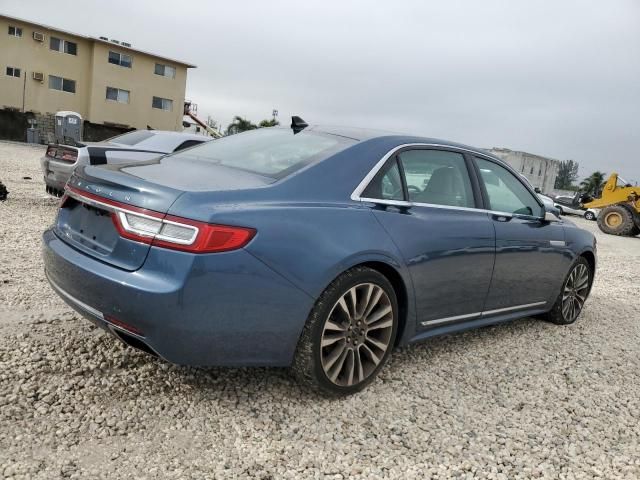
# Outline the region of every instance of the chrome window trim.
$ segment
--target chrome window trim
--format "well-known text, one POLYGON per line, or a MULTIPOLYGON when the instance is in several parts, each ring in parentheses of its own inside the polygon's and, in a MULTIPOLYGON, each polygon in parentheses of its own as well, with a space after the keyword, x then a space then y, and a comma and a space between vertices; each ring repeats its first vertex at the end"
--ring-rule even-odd
POLYGON ((547 301, 539 301, 541 302, 536 302, 491 310, 461 315, 430 320, 421 322, 421 326, 427 326, 436 325, 444 323, 448 323, 466 319, 475 319, 484 318, 495 314, 527 309, 547 304, 547 301))
MULTIPOLYGON (((462 152, 470 153, 476 156, 480 156, 501 166, 502 161, 496 159, 485 153, 479 151, 456 146, 447 145, 435 143, 407 143, 395 147, 385 154, 374 166, 357 186, 350 196, 351 200, 359 202, 368 202, 385 205, 405 207, 419 206, 433 208, 474 212, 482 212, 494 215, 504 216, 509 218, 536 219, 540 219, 534 216, 517 214, 486 209, 470 207, 463 207, 417 202, 381 199, 375 199, 361 196, 367 186, 387 161, 401 149, 415 147, 430 147, 443 148, 453 152, 461 153, 462 152)), ((540 202, 536 194, 525 185, 530 194, 532 194, 541 207, 545 207, 540 202)), ((514 175, 519 180, 518 175, 514 175)))

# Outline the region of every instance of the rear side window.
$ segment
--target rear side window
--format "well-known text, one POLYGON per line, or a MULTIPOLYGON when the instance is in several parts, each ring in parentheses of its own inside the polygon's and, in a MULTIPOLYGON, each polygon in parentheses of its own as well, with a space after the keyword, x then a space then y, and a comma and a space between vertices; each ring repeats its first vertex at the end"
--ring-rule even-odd
POLYGON ((138 130, 114 137, 108 140, 109 142, 132 146, 152 137, 155 134, 150 131, 146 130, 138 130))
POLYGON ((493 162, 481 158, 475 157, 489 200, 491 209, 496 211, 523 215, 534 216, 542 215, 542 208, 534 197, 518 178, 505 168, 493 162))
POLYGON ((404 171, 410 201, 418 203, 474 208, 475 204, 470 180, 463 154, 447 151, 421 149, 405 151, 398 155, 404 171))
POLYGON ((222 165, 277 179, 282 178, 311 163, 327 158, 333 154, 353 144, 353 140, 337 136, 308 131, 304 131, 294 134, 292 130, 281 128, 266 128, 229 136, 211 141, 189 150, 172 154, 174 158, 196 159, 209 162, 213 164, 222 165))
POLYGON ((204 142, 197 140, 187 140, 174 149, 175 152, 197 145, 204 142))
POLYGON ((362 197, 364 198, 390 200, 396 200, 400 201, 405 200, 403 190, 402 180, 396 157, 392 157, 375 176, 363 192, 362 197))

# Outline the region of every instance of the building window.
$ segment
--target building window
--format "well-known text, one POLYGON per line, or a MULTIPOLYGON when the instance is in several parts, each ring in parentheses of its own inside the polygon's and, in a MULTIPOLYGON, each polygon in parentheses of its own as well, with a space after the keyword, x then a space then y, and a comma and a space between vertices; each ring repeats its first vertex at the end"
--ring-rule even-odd
POLYGON ((542 170, 541 166, 539 167, 538 176, 541 176, 542 174, 542 170))
POLYGON ((109 63, 117 65, 128 68, 132 68, 132 57, 129 55, 121 54, 113 51, 109 51, 108 60, 109 63))
POLYGON ((534 169, 534 168, 532 165, 530 169, 530 174, 533 175, 534 169))
POLYGON ((159 75, 171 78, 175 78, 176 71, 175 67, 170 66, 156 63, 154 73, 157 75, 159 75))
POLYGON ((172 102, 172 100, 154 96, 152 100, 152 107, 158 109, 160 109, 168 111, 172 111, 173 100, 172 102))
POLYGON ((10 67, 6 67, 6 75, 9 76, 16 77, 20 77, 21 75, 21 70, 20 68, 10 67))
POLYGON ((56 76, 49 75, 49 88, 51 89, 58 90, 70 93, 76 93, 76 84, 75 80, 72 80, 56 76))
POLYGON ((18 37, 22 37, 22 28, 13 26, 9 26, 8 29, 8 34, 12 36, 18 37))
POLYGON ((129 97, 130 93, 129 91, 112 87, 106 87, 106 100, 116 101, 120 103, 129 103, 129 97))
POLYGON ((72 55, 77 55, 77 45, 76 43, 54 37, 50 37, 50 49, 56 51, 66 53, 72 55))

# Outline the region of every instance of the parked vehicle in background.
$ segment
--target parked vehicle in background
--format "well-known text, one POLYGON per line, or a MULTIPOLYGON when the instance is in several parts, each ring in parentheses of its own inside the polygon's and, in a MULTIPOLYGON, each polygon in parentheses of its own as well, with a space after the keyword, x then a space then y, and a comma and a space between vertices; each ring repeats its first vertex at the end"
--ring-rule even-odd
POLYGON ((556 207, 552 198, 547 196, 540 193, 536 193, 542 202, 544 206, 546 211, 550 212, 559 217, 560 216, 560 212, 558 208, 556 207))
POLYGON ((559 210, 561 215, 568 214, 583 216, 584 214, 584 209, 580 201, 580 194, 576 192, 576 195, 572 196, 558 196, 554 198, 554 204, 559 210))
POLYGON ((123 162, 142 161, 149 160, 165 154, 182 150, 212 140, 212 138, 194 134, 170 131, 152 130, 137 130, 120 135, 101 142, 86 143, 71 145, 50 144, 41 162, 47 193, 58 196, 62 195, 65 185, 75 168, 81 165, 119 164, 123 162))
POLYGON ((192 365, 291 366, 299 381, 331 394, 349 394, 362 389, 374 379, 394 348, 435 336, 539 314, 555 324, 570 324, 578 318, 591 287, 597 261, 594 235, 545 211, 541 200, 510 166, 482 150, 439 140, 353 129, 310 127, 294 121, 292 129, 277 127, 248 131, 144 163, 107 166, 81 165, 68 182, 55 225, 43 233, 45 273, 54 290, 74 309, 124 342, 175 363, 192 365))
POLYGON ((602 209, 601 213, 598 217, 598 226, 605 233, 623 236, 635 236, 640 234, 640 185, 635 186, 620 177, 614 171, 610 176, 602 189, 601 196, 584 203, 585 207, 602 209))
POLYGON ((594 221, 597 220, 599 214, 601 210, 602 209, 594 208, 587 208, 584 213, 584 217, 585 219, 594 221))

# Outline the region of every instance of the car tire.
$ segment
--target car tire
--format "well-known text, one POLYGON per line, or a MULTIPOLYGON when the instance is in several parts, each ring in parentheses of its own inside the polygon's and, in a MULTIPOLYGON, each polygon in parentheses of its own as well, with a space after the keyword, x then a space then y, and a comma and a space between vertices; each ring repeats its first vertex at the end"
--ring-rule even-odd
POLYGON ((552 323, 559 325, 566 325, 574 323, 578 318, 589 295, 593 279, 593 272, 589 263, 584 257, 580 256, 575 260, 565 278, 560 292, 551 310, 542 316, 544 319, 552 323))
POLYGON ((593 212, 591 212, 587 211, 584 215, 584 218, 591 221, 595 220, 595 216, 593 212))
POLYGON ((560 215, 564 215, 565 214, 563 208, 561 206, 557 205, 556 207, 558 210, 560 215))
POLYGON ((598 216, 598 226, 603 232, 614 235, 623 236, 631 236, 636 227, 634 222, 633 213, 626 207, 622 205, 611 205, 603 209, 598 216))
POLYGON ((360 391, 373 381, 380 370, 386 363, 394 346, 398 323, 398 304, 394 288, 386 277, 374 269, 360 266, 348 270, 333 281, 320 296, 309 315, 299 340, 292 365, 292 371, 298 381, 314 390, 330 396, 348 395, 360 391))

